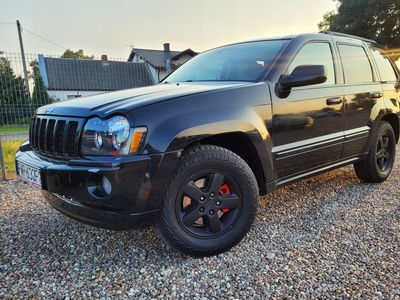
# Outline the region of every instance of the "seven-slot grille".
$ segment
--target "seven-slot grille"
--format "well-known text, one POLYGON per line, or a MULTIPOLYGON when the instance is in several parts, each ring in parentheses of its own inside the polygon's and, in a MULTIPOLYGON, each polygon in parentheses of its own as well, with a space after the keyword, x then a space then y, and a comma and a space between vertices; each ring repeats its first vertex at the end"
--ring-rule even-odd
POLYGON ((81 119, 61 118, 54 118, 37 116, 31 119, 29 134, 29 139, 32 149, 46 156, 69 159, 78 156, 79 146, 78 148, 79 140, 79 133, 83 122, 81 119))

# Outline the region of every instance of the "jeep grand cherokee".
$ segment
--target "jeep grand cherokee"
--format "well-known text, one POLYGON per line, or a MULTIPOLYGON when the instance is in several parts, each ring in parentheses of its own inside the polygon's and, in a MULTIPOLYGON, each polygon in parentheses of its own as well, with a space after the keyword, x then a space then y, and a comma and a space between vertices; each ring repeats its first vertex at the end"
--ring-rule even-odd
POLYGON ((383 182, 389 175, 393 167, 396 146, 399 136, 399 73, 381 46, 371 40, 330 32, 320 32, 236 43, 207 51, 190 60, 155 86, 121 91, 57 103, 38 108, 30 123, 29 141, 22 144, 16 156, 17 171, 20 178, 42 189, 43 196, 52 206, 64 214, 85 223, 104 228, 119 230, 129 229, 155 221, 161 237, 177 250, 190 255, 213 255, 234 247, 247 233, 255 217, 259 196, 296 181, 353 163, 358 178, 370 182, 383 182))

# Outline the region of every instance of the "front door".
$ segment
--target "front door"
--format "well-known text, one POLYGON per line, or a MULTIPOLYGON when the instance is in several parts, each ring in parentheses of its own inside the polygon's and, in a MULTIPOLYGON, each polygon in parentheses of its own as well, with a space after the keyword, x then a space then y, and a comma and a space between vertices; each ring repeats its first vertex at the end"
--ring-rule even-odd
POLYGON ((293 88, 287 98, 281 98, 276 95, 273 96, 273 115, 271 136, 273 143, 273 153, 275 157, 275 179, 281 179, 287 175, 301 176, 333 161, 340 159, 342 152, 344 138, 343 129, 344 124, 343 107, 343 87, 336 86, 335 71, 330 42, 309 42, 302 47, 288 67, 287 74, 291 73, 294 68, 300 65, 323 65, 327 68, 328 80, 322 84, 293 88))

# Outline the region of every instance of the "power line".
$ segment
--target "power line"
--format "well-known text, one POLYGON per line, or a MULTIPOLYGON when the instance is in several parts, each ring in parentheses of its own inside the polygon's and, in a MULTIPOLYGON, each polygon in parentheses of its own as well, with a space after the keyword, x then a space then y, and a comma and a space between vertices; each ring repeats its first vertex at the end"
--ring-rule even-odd
POLYGON ((66 50, 68 49, 51 41, 36 34, 30 31, 23 27, 22 29, 25 31, 26 31, 31 34, 44 40, 59 47, 64 49, 66 50))
POLYGON ((7 22, 0 22, 0 25, 11 26, 15 26, 15 23, 7 22))
MULTIPOLYGON (((32 32, 23 27, 20 27, 24 30, 29 33, 46 41, 52 44, 64 49, 65 50, 67 50, 68 49, 64 47, 47 39, 32 32)), ((15 26, 15 23, 9 22, 0 22, 0 27, 1 25, 8 26, 15 26)))

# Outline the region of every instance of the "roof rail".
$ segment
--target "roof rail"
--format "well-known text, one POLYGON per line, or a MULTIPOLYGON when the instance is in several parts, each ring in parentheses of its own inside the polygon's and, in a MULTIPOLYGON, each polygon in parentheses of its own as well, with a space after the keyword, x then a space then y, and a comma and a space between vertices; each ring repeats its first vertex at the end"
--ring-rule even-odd
POLYGON ((337 36, 352 38, 354 38, 365 41, 371 43, 376 44, 378 43, 374 40, 361 37, 353 35, 342 33, 332 31, 324 30, 319 32, 320 33, 327 34, 337 36))

